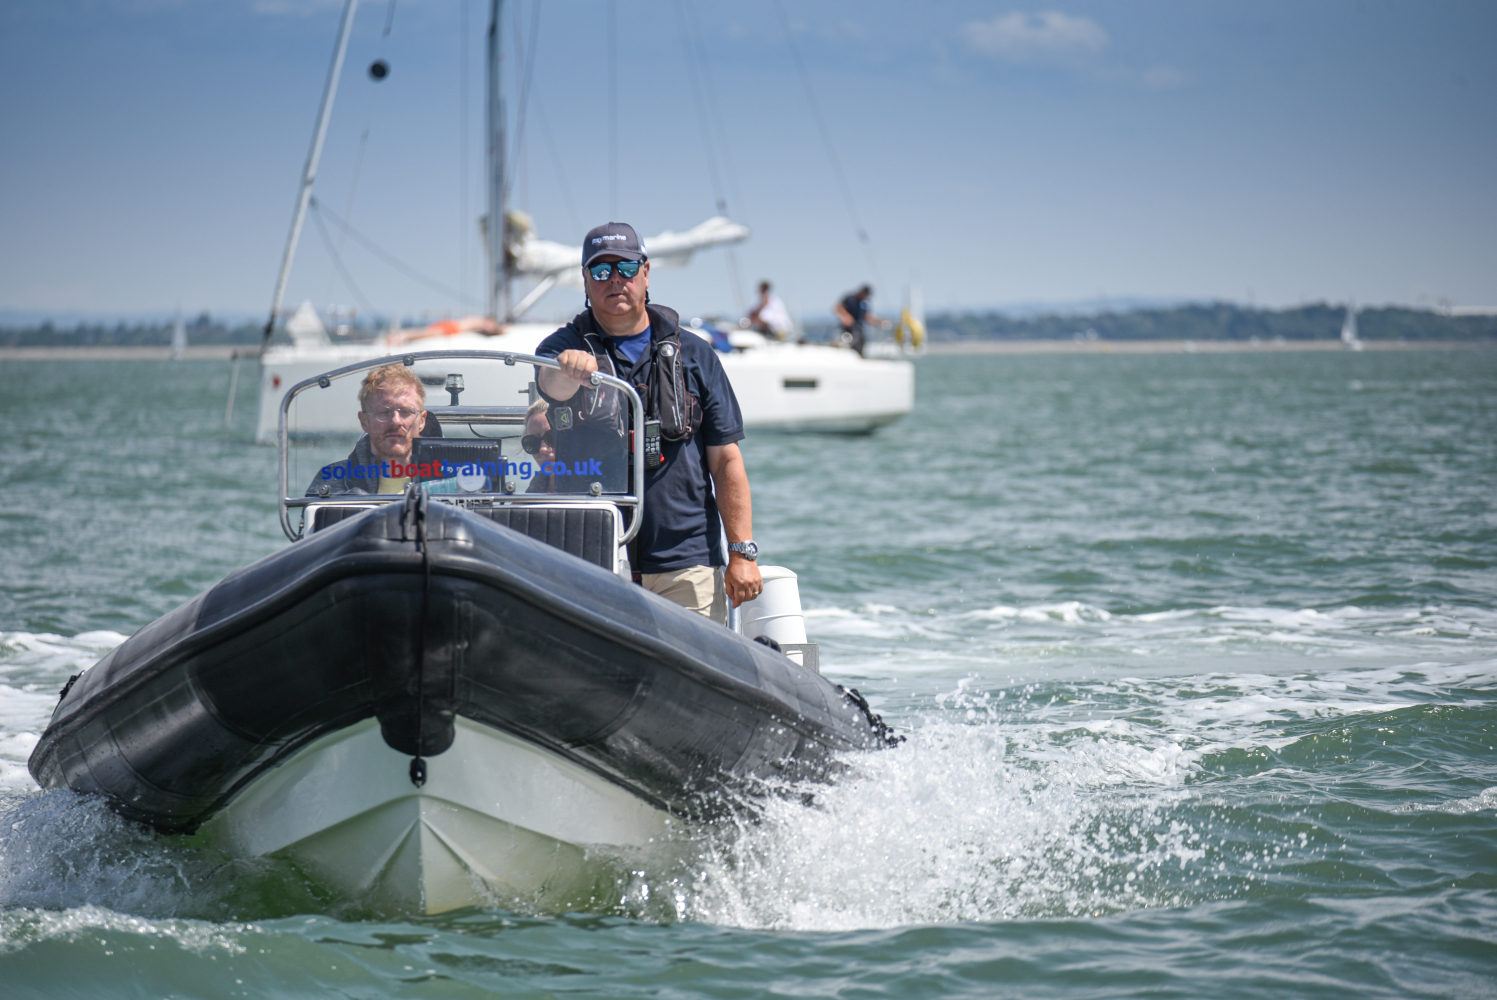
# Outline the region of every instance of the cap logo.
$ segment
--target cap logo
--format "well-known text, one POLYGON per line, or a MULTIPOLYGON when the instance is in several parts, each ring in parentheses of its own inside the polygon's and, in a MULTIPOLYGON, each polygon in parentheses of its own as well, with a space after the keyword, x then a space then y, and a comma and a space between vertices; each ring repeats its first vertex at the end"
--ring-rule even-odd
POLYGON ((628 240, 627 236, 623 234, 605 234, 605 235, 594 237, 591 242, 597 244, 607 240, 628 240))

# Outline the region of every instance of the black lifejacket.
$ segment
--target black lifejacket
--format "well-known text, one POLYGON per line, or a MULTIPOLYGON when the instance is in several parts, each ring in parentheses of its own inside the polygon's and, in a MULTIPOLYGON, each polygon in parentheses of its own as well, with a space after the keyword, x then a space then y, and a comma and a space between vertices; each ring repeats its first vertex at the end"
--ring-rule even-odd
MULTIPOLYGON (((689 440, 701 426, 703 416, 700 399, 687 388, 677 313, 666 308, 647 306, 652 333, 648 355, 635 365, 631 372, 637 372, 648 357, 649 371, 645 382, 634 384, 644 404, 647 421, 658 422, 660 438, 672 442, 689 440)), ((597 326, 589 308, 576 316, 571 324, 580 332, 604 374, 619 376, 605 335, 597 326)), ((602 406, 600 398, 611 398, 615 407, 622 404, 615 394, 601 394, 593 390, 584 407, 587 420, 618 419, 622 414, 593 413, 592 408, 602 406)))

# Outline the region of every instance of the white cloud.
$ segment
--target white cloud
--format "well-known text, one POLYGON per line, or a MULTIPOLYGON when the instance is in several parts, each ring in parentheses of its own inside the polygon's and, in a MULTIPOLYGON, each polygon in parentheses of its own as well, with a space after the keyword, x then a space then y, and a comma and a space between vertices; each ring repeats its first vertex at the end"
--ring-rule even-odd
POLYGON ((1058 11, 1042 11, 1035 13, 1013 11, 985 21, 968 22, 961 30, 970 46, 978 52, 1016 62, 1053 62, 1070 63, 1100 53, 1111 41, 1105 30, 1090 18, 1068 15, 1058 11))

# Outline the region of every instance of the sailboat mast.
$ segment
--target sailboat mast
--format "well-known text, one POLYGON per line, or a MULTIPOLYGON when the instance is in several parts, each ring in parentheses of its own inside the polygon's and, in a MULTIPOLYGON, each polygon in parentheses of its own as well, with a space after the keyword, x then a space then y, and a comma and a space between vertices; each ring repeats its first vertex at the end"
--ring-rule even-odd
POLYGON ((309 202, 330 118, 330 114, 343 64, 358 0, 346 0, 337 41, 313 135, 281 268, 275 288, 271 310, 264 332, 262 347, 268 346, 281 305, 309 202))
POLYGON ((486 124, 488 136, 488 198, 487 221, 485 232, 489 270, 487 285, 488 315, 497 322, 507 321, 510 315, 509 270, 505 252, 507 223, 505 217, 504 190, 505 120, 502 89, 502 49, 500 28, 503 0, 491 0, 491 16, 487 40, 487 81, 486 124))

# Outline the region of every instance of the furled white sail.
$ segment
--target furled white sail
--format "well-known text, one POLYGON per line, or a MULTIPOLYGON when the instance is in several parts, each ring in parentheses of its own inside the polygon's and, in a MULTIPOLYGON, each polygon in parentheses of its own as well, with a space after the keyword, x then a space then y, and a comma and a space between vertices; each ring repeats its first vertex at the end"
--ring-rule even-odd
MULTIPOLYGON (((581 247, 536 238, 531 220, 522 212, 510 212, 508 216, 510 241, 511 273, 554 279, 553 284, 581 285, 581 247)), ((697 250, 741 242, 750 236, 749 228, 721 216, 715 216, 684 232, 667 231, 644 239, 644 245, 653 266, 674 267, 684 266, 697 250)))

